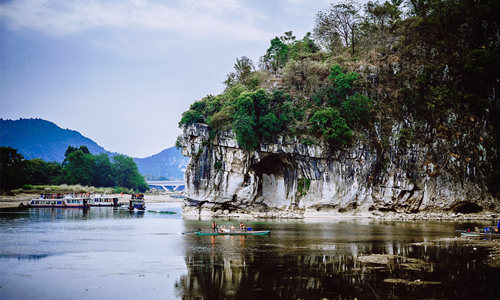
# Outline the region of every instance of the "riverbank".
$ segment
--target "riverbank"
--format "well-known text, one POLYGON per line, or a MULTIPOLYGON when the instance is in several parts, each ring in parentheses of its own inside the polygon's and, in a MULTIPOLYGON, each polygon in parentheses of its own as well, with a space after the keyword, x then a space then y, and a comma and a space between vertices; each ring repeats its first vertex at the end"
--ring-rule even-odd
MULTIPOLYGON (((19 206, 21 203, 26 204, 32 199, 40 197, 40 194, 30 193, 20 193, 12 196, 8 195, 0 195, 0 208, 4 208, 15 207, 19 206)), ((172 197, 174 193, 169 194, 165 193, 160 194, 145 194, 145 200, 146 204, 149 203, 175 202, 179 202, 182 200, 177 198, 172 197)), ((106 196, 117 197, 122 204, 127 204, 131 196, 126 194, 106 194, 106 196)))
POLYGON ((340 212, 337 210, 319 211, 314 209, 277 209, 266 207, 262 207, 254 210, 233 208, 231 209, 225 209, 215 208, 217 206, 204 203, 202 207, 195 205, 185 204, 183 207, 183 216, 190 218, 196 218, 200 217, 205 219, 212 218, 230 218, 253 219, 341 219, 366 218, 393 221, 408 221, 431 220, 454 221, 487 220, 495 220, 499 218, 500 213, 487 211, 468 214, 442 211, 434 211, 413 213, 395 212, 367 211, 352 211, 340 212))

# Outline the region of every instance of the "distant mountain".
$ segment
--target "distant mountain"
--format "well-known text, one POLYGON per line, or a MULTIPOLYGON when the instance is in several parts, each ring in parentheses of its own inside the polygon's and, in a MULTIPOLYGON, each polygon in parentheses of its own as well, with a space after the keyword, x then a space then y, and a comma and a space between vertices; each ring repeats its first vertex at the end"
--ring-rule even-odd
POLYGON ((5 146, 17 149, 26 159, 40 158, 47 162, 54 161, 61 163, 64 159, 65 152, 68 146, 73 146, 78 147, 82 145, 86 146, 92 154, 99 154, 107 151, 96 143, 90 139, 73 130, 63 129, 51 122, 41 119, 30 119, 8 120, 0 119, 0 146, 5 146))
MULTIPOLYGON (((0 146, 15 148, 27 159, 40 158, 47 162, 54 161, 61 163, 64 159, 64 155, 68 146, 78 147, 85 145, 92 154, 108 153, 111 156, 118 154, 107 151, 92 140, 82 135, 77 131, 61 128, 52 122, 41 119, 30 119, 8 120, 0 119, 0 146)), ((149 157, 143 158, 134 158, 140 173, 150 179, 183 179, 183 172, 186 167, 188 158, 182 156, 179 150, 174 147, 163 150, 159 153, 149 157)))
POLYGON ((150 179, 157 179, 182 180, 183 178, 185 169, 188 161, 187 157, 182 156, 180 151, 175 146, 164 150, 157 154, 144 158, 134 158, 140 173, 150 179))

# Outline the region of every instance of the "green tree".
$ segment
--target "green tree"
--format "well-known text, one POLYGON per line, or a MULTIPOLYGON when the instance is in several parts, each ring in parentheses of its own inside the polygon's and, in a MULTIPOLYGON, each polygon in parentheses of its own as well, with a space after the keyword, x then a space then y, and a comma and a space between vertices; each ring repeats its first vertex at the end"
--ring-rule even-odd
POLYGON ((70 153, 67 158, 67 162, 64 169, 66 176, 66 183, 71 184, 80 184, 90 186, 94 182, 95 170, 95 159, 93 155, 84 153, 82 150, 77 150, 70 153))
POLYGON ((239 145, 243 148, 247 150, 255 150, 258 144, 258 140, 254 128, 256 124, 255 108, 254 104, 253 93, 246 92, 241 94, 238 98, 235 104, 235 113, 234 120, 232 126, 234 132, 235 132, 237 141, 239 145))
POLYGON ((113 177, 116 183, 116 185, 136 190, 143 192, 147 190, 148 188, 144 178, 139 174, 137 166, 133 159, 129 157, 122 155, 117 155, 112 158, 113 163, 112 165, 113 173, 113 177))
POLYGON ((320 50, 318 46, 314 41, 310 32, 307 32, 303 39, 295 41, 291 44, 289 46, 288 60, 293 59, 297 59, 304 55, 317 52, 320 50))
POLYGON ((101 153, 101 154, 94 156, 95 162, 95 174, 93 182, 93 186, 109 187, 114 185, 113 176, 113 171, 111 163, 109 157, 106 153, 101 153))
POLYGON ((276 37, 270 41, 271 45, 267 50, 265 55, 261 58, 261 62, 263 69, 271 71, 276 73, 285 65, 288 57, 289 47, 287 44, 282 41, 282 39, 276 37))
POLYGON ((26 161, 26 166, 27 172, 26 179, 26 183, 30 184, 39 185, 53 184, 57 182, 57 180, 63 173, 62 165, 56 162, 46 162, 41 159, 32 159, 26 161))
POLYGON ((350 72, 344 73, 339 65, 335 65, 330 68, 330 74, 328 78, 331 83, 316 91, 316 93, 312 97, 312 101, 316 104, 314 105, 320 106, 324 103, 326 103, 330 106, 338 106, 344 101, 346 96, 352 93, 353 89, 353 83, 359 78, 359 74, 354 72, 350 72))
POLYGON ((79 148, 69 145, 65 152, 65 158, 62 164, 63 164, 63 166, 67 163, 68 155, 78 150, 82 151, 85 154, 91 154, 87 146, 83 145, 82 144, 79 148))
POLYGON ((352 131, 347 125, 345 119, 342 117, 337 109, 330 107, 323 110, 317 110, 310 119, 312 133, 321 136, 332 146, 343 146, 347 144, 352 135, 352 131))
POLYGON ((259 122, 257 125, 259 135, 264 139, 270 140, 275 134, 278 134, 281 130, 281 126, 280 121, 273 112, 269 112, 269 113, 261 117, 260 116, 259 122))
POLYGON ((330 70, 331 72, 328 78, 332 81, 335 93, 337 97, 343 98, 346 94, 352 90, 352 85, 358 78, 360 74, 353 72, 343 73, 339 65, 333 65, 330 70))
POLYGON ((237 81, 242 83, 245 84, 247 79, 254 69, 253 63, 251 59, 243 55, 240 59, 236 59, 236 62, 234 66, 237 81))
POLYGON ((317 38, 327 45, 331 45, 333 41, 339 38, 343 41, 345 47, 347 48, 351 47, 354 55, 355 46, 355 42, 358 32, 358 26, 360 22, 360 18, 358 14, 358 4, 352 1, 347 1, 335 5, 331 4, 329 12, 318 12, 316 19, 314 31, 317 38))
POLYGON ((17 150, 10 147, 0 147, 0 190, 8 190, 22 186, 25 182, 26 169, 25 162, 23 155, 17 152, 17 150))
POLYGON ((388 27, 392 26, 399 20, 402 13, 399 7, 403 0, 392 0, 391 2, 387 1, 381 4, 377 1, 374 2, 370 1, 366 4, 366 10, 365 10, 367 17, 366 17, 372 25, 373 24, 377 28, 382 31, 386 31, 388 27))
POLYGON ((341 109, 342 115, 346 120, 348 124, 352 126, 357 123, 365 124, 369 121, 373 104, 372 100, 368 97, 359 93, 355 93, 348 97, 342 104, 341 109))
POLYGON ((191 109, 187 111, 185 111, 182 115, 182 117, 179 123, 179 126, 186 125, 190 125, 196 123, 204 123, 205 120, 201 112, 191 109))
POLYGON ((237 117, 233 122, 233 129, 236 135, 236 139, 239 145, 244 149, 251 151, 256 149, 258 145, 258 139, 256 135, 254 130, 255 122, 251 116, 246 115, 242 115, 237 117))
POLYGON ((500 58, 494 52, 486 49, 475 49, 468 53, 464 67, 463 66, 464 72, 465 82, 468 89, 480 95, 488 95, 491 91, 491 87, 498 83, 500 78, 499 73, 499 68, 500 58))

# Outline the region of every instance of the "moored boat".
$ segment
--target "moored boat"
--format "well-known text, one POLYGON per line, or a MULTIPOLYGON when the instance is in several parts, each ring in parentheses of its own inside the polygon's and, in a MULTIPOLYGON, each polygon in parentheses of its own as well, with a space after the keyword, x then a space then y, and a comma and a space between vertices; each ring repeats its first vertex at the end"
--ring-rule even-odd
POLYGON ((90 199, 89 202, 90 206, 114 206, 114 207, 122 205, 118 198, 116 197, 101 195, 96 195, 90 199))
POLYGON ((55 207, 78 208, 85 208, 89 206, 89 202, 90 198, 88 194, 84 194, 76 195, 73 194, 64 196, 61 194, 46 194, 40 196, 40 198, 33 199, 28 202, 27 207, 55 207))
POLYGON ((267 230, 263 230, 261 231, 237 231, 217 232, 196 232, 194 233, 198 236, 207 236, 226 235, 269 235, 271 231, 267 230))
POLYGON ((133 194, 129 203, 129 210, 132 211, 136 209, 142 211, 144 211, 146 207, 145 204, 144 199, 144 195, 142 194, 133 194))

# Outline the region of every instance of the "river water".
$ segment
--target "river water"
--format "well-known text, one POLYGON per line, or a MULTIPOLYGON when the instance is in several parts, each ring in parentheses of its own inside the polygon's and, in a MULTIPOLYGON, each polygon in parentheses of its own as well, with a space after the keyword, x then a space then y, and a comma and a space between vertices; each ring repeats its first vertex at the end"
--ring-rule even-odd
POLYGON ((218 224, 237 225, 241 221, 255 230, 263 229, 271 230, 271 236, 197 236, 189 232, 199 228, 209 230, 211 220, 182 219, 180 205, 172 203, 148 204, 148 210, 175 211, 175 215, 148 212, 131 214, 124 208, 57 209, 47 208, 13 209, 0 210, 0 299, 233 299, 498 299, 500 294, 500 269, 490 268, 484 263, 489 253, 483 249, 454 243, 455 230, 470 227, 483 227, 492 224, 488 221, 467 223, 428 221, 394 222, 365 219, 311 220, 218 220, 218 224))

